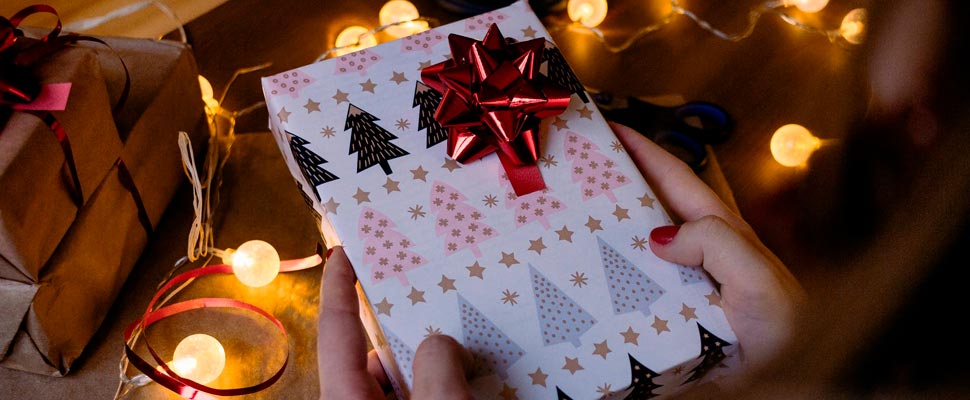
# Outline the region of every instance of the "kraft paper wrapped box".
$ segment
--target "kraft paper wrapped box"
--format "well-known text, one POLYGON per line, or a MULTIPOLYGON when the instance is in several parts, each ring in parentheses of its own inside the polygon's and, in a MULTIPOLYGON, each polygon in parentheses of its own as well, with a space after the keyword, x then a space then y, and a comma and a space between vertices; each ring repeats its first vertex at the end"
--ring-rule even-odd
MULTIPOLYGON (((525 1, 502 9, 263 79, 263 87, 271 118, 270 126, 294 177, 319 216, 324 239, 330 246, 343 245, 358 275, 363 322, 400 397, 407 398, 413 381, 411 365, 416 347, 427 335, 448 334, 472 351, 476 366, 471 384, 477 398, 564 399, 624 398, 639 399, 675 393, 687 386, 725 373, 738 363, 736 339, 725 318, 715 286, 700 268, 674 265, 654 257, 646 242, 652 228, 672 222, 525 1), (506 42, 485 35, 492 23, 519 48, 542 49, 542 59, 516 58, 513 66, 521 72, 539 62, 540 79, 570 92, 564 113, 543 119, 539 128, 538 165, 546 189, 518 196, 497 153, 463 164, 448 156, 449 136, 435 110, 460 88, 441 94, 421 71, 437 63, 471 54, 452 51, 484 39, 486 49, 506 42)), ((501 70, 499 63, 485 60, 482 69, 501 70)), ((464 79, 451 74, 449 85, 464 79)), ((511 85, 524 94, 530 89, 511 85)))
MULTIPOLYGON (((107 117, 116 146, 110 149, 110 161, 80 208, 71 212, 72 221, 56 243, 56 248, 42 266, 28 274, 0 275, 0 366, 53 376, 66 375, 102 321, 136 262, 182 179, 181 158, 177 143, 178 131, 190 133, 197 154, 201 154, 208 137, 194 56, 188 46, 177 42, 119 38, 102 38, 112 46, 113 51, 96 44, 76 46, 70 50, 86 53, 85 59, 95 61, 88 66, 99 74, 103 105, 67 109, 63 114, 98 115, 103 111, 107 117), (117 101, 125 81, 119 55, 129 67, 132 89, 122 111, 111 121, 111 105, 117 101)), ((76 85, 89 83, 87 75, 64 77, 76 85)), ((19 162, 10 166, 15 174, 24 174, 23 165, 19 162)), ((50 136, 49 130, 41 130, 33 135, 50 136)), ((7 138, 6 131, 0 139, 1 147, 7 138)), ((37 182, 35 186, 42 187, 48 182, 37 182)))

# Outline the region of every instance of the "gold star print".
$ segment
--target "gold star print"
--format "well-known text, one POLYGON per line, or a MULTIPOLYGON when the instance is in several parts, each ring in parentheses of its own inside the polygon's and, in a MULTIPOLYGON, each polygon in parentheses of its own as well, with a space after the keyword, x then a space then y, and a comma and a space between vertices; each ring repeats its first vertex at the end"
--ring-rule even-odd
POLYGON ((412 306, 420 302, 426 302, 424 298, 424 291, 417 290, 415 287, 412 287, 409 295, 406 296, 412 301, 412 306))
POLYGON ((429 60, 421 62, 419 62, 419 66, 417 70, 421 71, 422 70, 431 66, 432 64, 433 63, 429 60))
POLYGON ((606 359, 608 354, 611 352, 607 344, 607 340, 604 340, 600 343, 594 343, 594 347, 595 349, 592 354, 601 356, 604 359, 606 359))
POLYGON ((377 309, 378 314, 384 314, 390 316, 390 312, 393 304, 388 302, 386 296, 382 301, 376 304, 375 305, 377 309))
POLYGON ((356 200, 358 205, 359 205, 365 202, 370 202, 369 196, 370 192, 363 191, 359 186, 356 192, 352 197, 356 200))
POLYGON ((691 319, 697 319, 697 317, 695 313, 696 309, 697 308, 690 307, 684 303, 682 303, 682 310, 678 313, 683 316, 685 320, 685 322, 689 321, 691 319))
POLYGON ((578 109, 577 111, 579 114, 581 119, 582 118, 592 120, 592 115, 593 113, 591 109, 584 105, 583 109, 578 109))
POLYGON ((567 120, 565 120, 557 116, 552 124, 552 125, 556 126, 557 130, 567 129, 569 128, 567 120))
POLYGON ((519 264, 519 262, 515 259, 514 252, 512 253, 508 253, 502 252, 502 257, 500 261, 498 262, 501 264, 505 264, 507 268, 511 268, 512 265, 519 264))
POLYGON ((472 265, 465 268, 469 270, 469 277, 476 277, 480 279, 484 279, 483 275, 485 268, 481 266, 477 261, 472 265))
POLYGON ((562 369, 567 370, 573 375, 578 371, 584 369, 579 362, 578 357, 574 358, 565 357, 565 363, 562 369))
POLYGON ((394 82, 399 85, 404 82, 408 81, 408 80, 403 72, 400 72, 392 71, 393 76, 389 80, 394 82))
POLYGON ((384 185, 382 185, 386 190, 388 195, 392 192, 396 191, 400 192, 399 185, 400 181, 395 181, 389 177, 387 177, 384 185))
POLYGON ((532 380, 532 385, 540 385, 546 388, 546 380, 549 375, 542 372, 541 368, 537 368, 534 373, 527 374, 532 380))
POLYGON ((428 173, 428 171, 424 170, 422 166, 420 166, 417 168, 409 171, 412 173, 412 179, 415 180, 421 180, 426 182, 426 176, 428 173))
POLYGON ((307 102, 303 107, 307 110, 308 114, 317 111, 317 112, 321 111, 319 105, 320 107, 320 102, 315 102, 311 99, 308 98, 307 102))
POLYGON ((535 251, 537 254, 541 255, 542 250, 544 250, 547 246, 544 245, 542 236, 541 238, 540 236, 537 240, 529 240, 530 244, 529 250, 531 251, 535 251))
POLYGON ((323 204, 325 211, 332 214, 336 215, 337 213, 337 208, 338 208, 340 204, 335 201, 333 197, 331 197, 327 202, 323 204))
POLYGON ((655 316, 655 321, 651 325, 657 332, 658 335, 662 333, 663 331, 670 332, 670 330, 667 325, 668 321, 659 318, 659 316, 655 316))
POLYGON ((569 230, 565 225, 559 230, 555 231, 558 235, 559 240, 562 241, 566 241, 572 243, 572 236, 574 232, 569 230))
POLYGON ((703 296, 707 298, 709 305, 721 307, 721 299, 719 295, 718 295, 714 289, 710 294, 703 296))
POLYGON ((349 102, 349 93, 342 92, 341 90, 337 89, 335 95, 331 97, 336 101, 337 105, 343 102, 349 102))
POLYGON ((442 293, 447 293, 448 290, 457 290, 454 284, 456 279, 451 279, 444 275, 442 277, 438 285, 438 286, 442 288, 442 293))
POLYGON ((651 198, 649 194, 650 193, 645 193, 644 196, 637 198, 640 200, 641 206, 646 207, 653 208, 653 205, 655 201, 655 199, 651 198))
POLYGON ((451 158, 447 158, 441 168, 444 168, 449 170, 449 172, 453 172, 456 169, 462 168, 461 167, 457 161, 451 158))
POLYGON ((592 233, 598 230, 603 230, 602 226, 601 225, 601 220, 593 218, 594 217, 590 216, 588 218, 588 222, 584 225, 589 228, 590 232, 591 233, 592 233))
POLYGON ((631 343, 638 347, 638 338, 640 334, 632 329, 632 326, 629 326, 625 332, 620 332, 619 334, 624 337, 624 343, 631 343))
POLYGON ((532 25, 530 25, 520 30, 523 32, 523 36, 526 37, 535 38, 536 33, 537 31, 530 26, 532 25))
POLYGON ((290 112, 286 111, 286 107, 283 107, 278 113, 277 115, 281 123, 288 123, 288 118, 291 114, 290 112))
POLYGON ((615 207, 615 211, 612 214, 616 217, 618 222, 622 221, 624 219, 630 219, 630 217, 628 213, 629 210, 621 207, 617 204, 615 207))
POLYGON ((373 83, 371 79, 369 79, 365 82, 361 83, 358 84, 362 87, 362 92, 364 91, 372 93, 375 93, 374 89, 376 88, 377 84, 373 83))
POLYGON ((498 395, 504 400, 518 400, 518 396, 516 394, 517 389, 507 385, 503 383, 503 387, 502 391, 498 395))

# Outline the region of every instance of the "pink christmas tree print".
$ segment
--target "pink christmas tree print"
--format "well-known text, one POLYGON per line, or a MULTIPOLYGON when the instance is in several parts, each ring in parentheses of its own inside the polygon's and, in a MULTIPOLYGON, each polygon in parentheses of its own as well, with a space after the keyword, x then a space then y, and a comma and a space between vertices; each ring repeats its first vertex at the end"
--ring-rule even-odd
POLYGON ((568 342, 577 347, 581 345, 580 336, 592 327, 597 322, 592 316, 560 289, 547 279, 530 264, 529 267, 533 292, 543 338, 545 346, 568 342))
POLYGON ((666 291, 657 283, 639 269, 607 243, 597 236, 602 263, 605 270, 613 306, 614 314, 620 314, 639 310, 645 317, 650 315, 649 306, 660 298, 666 291))
POLYGON ((405 273, 425 264, 427 260, 422 256, 408 249, 414 244, 409 239, 394 229, 396 225, 385 215, 367 206, 362 208, 358 224, 359 228, 358 236, 364 244, 363 264, 372 267, 371 279, 372 283, 376 283, 395 276, 406 287, 409 283, 405 273))
POLYGON ((383 329, 389 347, 393 354, 393 357, 397 365, 408 382, 413 382, 413 367, 414 351, 401 340, 389 329, 383 329))
POLYGON ((440 181, 434 181, 430 195, 431 203, 431 210, 437 217, 435 228, 436 235, 445 238, 445 255, 450 255, 468 247, 476 258, 480 258, 482 254, 478 246, 479 243, 490 238, 497 236, 495 229, 483 222, 484 215, 466 202, 468 198, 451 186, 440 181))
POLYGON ((676 264, 683 286, 699 282, 708 282, 708 277, 705 271, 700 266, 687 266, 676 264))
POLYGON ((277 95, 289 94, 293 98, 298 98, 299 94, 302 89, 316 81, 313 77, 300 70, 293 70, 275 75, 268 78, 271 82, 270 89, 270 95, 276 96, 277 95))
POLYGON ((629 178, 615 169, 615 162, 603 154, 599 152, 599 147, 576 132, 568 131, 564 143, 566 159, 572 161, 572 182, 581 182, 583 200, 585 201, 602 194, 607 196, 611 202, 616 203, 617 199, 613 190, 629 183, 629 178))
POLYGON ((553 214, 566 210, 566 204, 549 194, 549 188, 534 192, 521 196, 517 196, 512 189, 507 176, 503 175, 501 179, 503 186, 506 190, 506 199, 504 204, 507 209, 513 209, 515 213, 514 217, 517 228, 521 227, 532 222, 538 221, 543 228, 547 230, 550 228, 548 217, 553 214))
POLYGON ((402 52, 405 53, 410 52, 423 51, 427 54, 431 54, 433 45, 443 41, 445 37, 442 33, 433 30, 428 30, 402 38, 402 52))
POLYGON ((477 375, 484 375, 490 373, 496 373, 503 379, 508 378, 508 369, 525 354, 523 349, 510 339, 489 319, 463 297, 458 295, 463 335, 463 345, 472 353, 475 365, 479 371, 477 375))
POLYGON ((465 20, 465 32, 469 32, 488 29, 491 24, 495 23, 499 23, 509 19, 509 16, 503 13, 499 10, 489 12, 473 17, 471 17, 465 20))
POLYGON ((336 69, 335 74, 341 74, 353 72, 358 72, 360 76, 366 76, 366 69, 379 62, 382 58, 380 55, 368 49, 363 49, 340 56, 336 65, 336 69))

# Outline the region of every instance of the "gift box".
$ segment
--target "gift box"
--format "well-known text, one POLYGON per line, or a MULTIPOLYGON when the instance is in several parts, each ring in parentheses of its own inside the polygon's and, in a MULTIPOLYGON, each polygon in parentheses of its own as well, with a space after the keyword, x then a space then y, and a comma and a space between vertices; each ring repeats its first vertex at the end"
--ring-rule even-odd
MULTIPOLYGON (((75 46, 69 49, 84 52, 93 63, 91 67, 104 73, 100 83, 107 116, 111 119, 110 104, 115 104, 125 83, 125 74, 118 57, 122 58, 130 71, 131 92, 122 110, 109 125, 117 145, 102 177, 80 208, 71 213, 72 222, 56 243, 56 249, 47 261, 30 275, 0 276, 0 366, 55 376, 66 375, 102 321, 164 212, 182 179, 181 153, 178 147, 178 131, 190 133, 196 154, 203 154, 208 132, 197 76, 197 68, 190 47, 177 42, 119 38, 102 38, 111 45, 110 49, 96 44, 75 46)), ((101 111, 83 108, 83 115, 101 111)), ((11 164, 14 171, 21 171, 22 164, 11 164)), ((0 137, 0 147, 7 140, 6 133, 0 137)), ((69 107, 64 113, 77 112, 69 107)))
POLYGON ((476 398, 571 399, 618 398, 642 399, 671 393, 729 370, 717 367, 737 364, 735 337, 723 315, 716 287, 702 269, 671 264, 656 258, 647 246, 650 229, 672 222, 526 2, 519 2, 502 9, 263 79, 263 87, 271 118, 271 128, 294 177, 319 216, 324 239, 331 246, 342 245, 357 273, 364 325, 400 397, 406 398, 413 382, 412 364, 415 348, 429 335, 448 334, 472 351, 476 365, 471 385, 476 398), (534 120, 521 114, 534 111, 534 120), (538 171, 540 186, 532 181, 538 171))

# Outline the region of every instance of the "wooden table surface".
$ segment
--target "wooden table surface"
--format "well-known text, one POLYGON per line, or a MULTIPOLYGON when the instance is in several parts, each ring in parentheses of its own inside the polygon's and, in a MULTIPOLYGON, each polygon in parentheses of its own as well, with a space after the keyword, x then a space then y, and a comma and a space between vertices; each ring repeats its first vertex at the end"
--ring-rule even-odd
MULTIPOLYGON (((789 257, 791 244, 777 221, 785 219, 783 207, 766 208, 784 188, 799 184, 805 174, 805 168, 785 168, 774 161, 768 148, 773 130, 787 123, 801 123, 822 139, 839 139, 866 110, 868 93, 859 49, 830 43, 825 37, 796 29, 774 15, 763 15, 751 36, 739 42, 725 41, 705 31, 684 16, 675 16, 669 25, 645 37, 623 52, 613 55, 590 34, 574 29, 555 29, 567 23, 564 11, 538 12, 579 77, 588 87, 620 94, 647 96, 679 94, 688 100, 706 100, 722 105, 737 121, 734 136, 714 149, 741 211, 768 244, 790 265, 798 262, 789 257)), ((257 75, 265 76, 314 62, 317 56, 331 47, 338 32, 348 25, 378 26, 378 12, 383 0, 312 2, 300 0, 232 0, 186 25, 202 74, 212 82, 218 92, 236 69, 272 61, 273 67, 257 75)), ((600 26, 610 43, 619 44, 640 27, 655 22, 671 9, 665 0, 647 1, 613 1, 607 18, 600 26)), ((748 21, 748 10, 761 3, 749 0, 741 2, 691 2, 682 4, 717 27, 728 32, 742 32, 748 21)), ((820 27, 837 28, 845 12, 866 3, 859 0, 835 1, 817 14, 804 15, 792 10, 791 14, 820 27)), ((263 99, 257 76, 245 76, 234 85, 224 106, 235 111, 263 99)), ((433 0, 412 0, 423 14, 447 23, 464 17, 444 9, 433 0)), ((268 131, 265 109, 238 120, 237 132, 268 131)))

